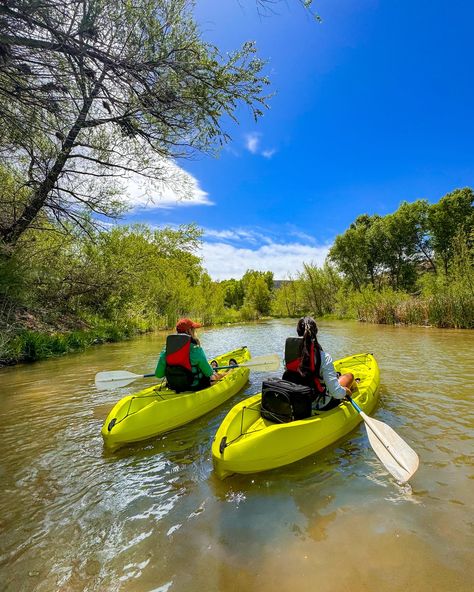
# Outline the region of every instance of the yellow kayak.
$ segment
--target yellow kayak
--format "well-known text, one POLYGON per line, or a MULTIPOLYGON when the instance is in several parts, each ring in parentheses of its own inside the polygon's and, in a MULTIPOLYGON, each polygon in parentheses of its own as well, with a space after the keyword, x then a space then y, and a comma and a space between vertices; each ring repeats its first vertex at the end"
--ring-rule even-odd
MULTIPOLYGON (((115 405, 107 417, 101 431, 105 446, 108 450, 115 450, 127 444, 148 439, 183 425, 205 414, 221 404, 240 391, 248 381, 249 369, 245 367, 238 367, 228 371, 224 377, 213 385, 200 391, 176 393, 165 387, 164 383, 145 389, 136 394, 124 397, 115 405)), ((246 347, 242 347, 215 358, 219 366, 226 366, 231 358, 235 359, 240 364, 250 359, 250 353, 246 347)))
MULTIPOLYGON (((231 409, 218 429, 212 445, 212 454, 215 472, 222 479, 234 473, 253 473, 267 470, 290 464, 316 452, 333 443, 354 429, 362 420, 360 415, 349 402, 343 402, 337 407, 327 411, 314 411, 311 417, 286 423, 275 423, 261 417, 260 412, 261 394, 257 394, 240 402, 231 409)), ((377 402, 380 375, 377 363, 372 354, 359 354, 344 358, 335 362, 335 369, 341 373, 352 372, 357 380, 357 389, 353 394, 353 399, 366 414, 371 414, 377 402)))

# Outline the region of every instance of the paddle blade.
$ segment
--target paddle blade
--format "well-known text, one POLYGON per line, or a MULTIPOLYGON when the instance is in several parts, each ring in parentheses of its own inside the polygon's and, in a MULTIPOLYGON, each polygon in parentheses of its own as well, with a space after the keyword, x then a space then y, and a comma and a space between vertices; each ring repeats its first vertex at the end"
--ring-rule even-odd
POLYGON ((384 423, 368 416, 363 412, 361 412, 366 428, 369 441, 373 449, 377 456, 391 474, 401 483, 405 483, 416 471, 419 465, 419 459, 417 454, 391 427, 384 423))
POLYGON ((214 370, 230 369, 234 367, 248 367, 256 371, 275 371, 279 369, 281 364, 280 357, 276 354, 269 354, 255 357, 250 360, 237 365, 218 366, 214 370))
POLYGON ((241 366, 245 367, 249 367, 256 371, 275 371, 279 369, 281 364, 280 358, 278 354, 269 354, 267 355, 257 356, 248 361, 241 364, 241 366))
POLYGON ((129 384, 138 378, 142 378, 144 376, 125 371, 111 371, 107 372, 101 372, 97 373, 95 379, 96 388, 103 389, 121 387, 125 386, 129 384))

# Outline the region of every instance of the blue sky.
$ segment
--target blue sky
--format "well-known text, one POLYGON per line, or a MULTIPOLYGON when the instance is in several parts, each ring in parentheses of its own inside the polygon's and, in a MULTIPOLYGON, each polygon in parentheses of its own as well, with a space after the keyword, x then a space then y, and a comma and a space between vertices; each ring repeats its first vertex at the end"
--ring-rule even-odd
POLYGON ((275 93, 264 116, 256 124, 245 107, 239 110, 239 125, 225 123, 232 139, 217 159, 203 155, 177 163, 188 179, 187 199, 179 201, 171 189, 155 197, 152 207, 137 207, 126 220, 160 226, 195 222, 205 230, 203 250, 204 265, 214 279, 240 277, 249 268, 273 271, 277 280, 296 274, 304 262, 322 263, 336 235, 343 232, 360 213, 385 214, 395 211, 401 202, 425 198, 433 203, 454 188, 474 185, 474 47, 472 40, 474 2, 351 0, 315 1, 314 5, 324 22, 315 24, 296 0, 287 0, 273 5, 274 15, 259 17, 255 0, 198 0, 195 14, 205 38, 225 51, 234 50, 247 40, 256 40, 259 56, 268 60, 266 71, 271 81, 270 91, 275 93))

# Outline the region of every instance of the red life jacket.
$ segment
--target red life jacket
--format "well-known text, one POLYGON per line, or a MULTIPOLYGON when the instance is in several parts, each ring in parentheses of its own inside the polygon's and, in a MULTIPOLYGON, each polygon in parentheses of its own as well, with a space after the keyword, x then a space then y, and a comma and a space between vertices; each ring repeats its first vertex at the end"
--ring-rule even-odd
POLYGON ((186 334, 176 334, 167 336, 166 345, 166 364, 165 375, 169 388, 178 392, 182 392, 190 389, 196 377, 191 364, 190 355, 191 337, 186 334))
POLYGON ((302 360, 302 356, 303 338, 299 337, 291 337, 286 339, 285 348, 285 357, 286 371, 283 376, 284 379, 299 384, 304 384, 315 389, 317 394, 323 394, 326 390, 324 383, 319 375, 320 371, 321 355, 319 349, 316 352, 314 342, 311 342, 310 357, 310 376, 305 376, 301 373, 300 368, 302 360))

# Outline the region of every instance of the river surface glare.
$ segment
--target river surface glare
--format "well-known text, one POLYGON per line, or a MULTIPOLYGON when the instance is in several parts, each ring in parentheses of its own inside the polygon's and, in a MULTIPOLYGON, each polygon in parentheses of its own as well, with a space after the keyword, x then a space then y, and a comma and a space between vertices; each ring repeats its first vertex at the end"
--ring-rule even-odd
MULTIPOLYGON (((380 403, 372 415, 393 427, 420 455, 420 467, 409 485, 401 486, 387 474, 369 445, 363 424, 331 447, 291 465, 269 472, 218 480, 212 469, 211 443, 216 430, 230 408, 242 398, 259 391, 264 374, 252 372, 246 389, 202 418, 162 436, 112 454, 104 452, 100 430, 107 413, 118 399, 152 383, 142 380, 120 389, 99 392, 93 384, 97 371, 126 369, 139 374, 152 372, 167 334, 158 333, 123 343, 100 346, 75 355, 0 370, 0 480, 0 590, 7 592, 97 591, 166 592, 268 592, 276 590, 299 592, 446 592, 470 592, 474 589, 473 546, 473 375, 474 332, 425 328, 388 327, 335 321, 320 323, 320 343, 335 359, 354 353, 373 352, 381 369, 380 403)), ((203 346, 209 357, 246 344, 254 356, 283 351, 285 337, 294 334, 295 322, 285 320, 199 331, 203 346)))

